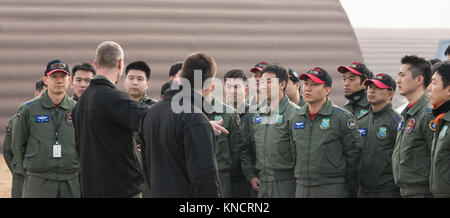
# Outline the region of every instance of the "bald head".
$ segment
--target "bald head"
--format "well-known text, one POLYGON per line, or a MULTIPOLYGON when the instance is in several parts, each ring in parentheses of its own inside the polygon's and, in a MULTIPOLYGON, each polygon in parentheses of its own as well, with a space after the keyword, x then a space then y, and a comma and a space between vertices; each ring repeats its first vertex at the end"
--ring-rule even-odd
POLYGON ((115 42, 111 41, 105 41, 98 46, 96 52, 96 57, 95 59, 97 63, 97 67, 100 68, 105 68, 109 69, 116 68, 118 65, 119 60, 123 60, 124 56, 123 50, 119 44, 115 42))

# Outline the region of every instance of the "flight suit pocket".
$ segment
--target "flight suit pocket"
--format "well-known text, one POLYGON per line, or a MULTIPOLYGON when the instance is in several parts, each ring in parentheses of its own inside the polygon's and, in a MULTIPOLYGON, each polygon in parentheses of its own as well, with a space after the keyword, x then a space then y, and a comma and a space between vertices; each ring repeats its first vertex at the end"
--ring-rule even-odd
POLYGON ((337 167, 341 166, 342 164, 341 155, 342 157, 342 149, 337 145, 333 144, 329 144, 324 147, 324 149, 325 155, 328 161, 332 166, 337 167))
POLYGON ((437 174, 443 182, 444 181, 450 188, 450 164, 449 166, 450 161, 450 157, 448 156, 441 156, 435 163, 436 167, 435 168, 437 172, 433 173, 436 175, 437 174))
POLYGON ((429 176, 430 168, 430 159, 422 156, 416 156, 413 161, 414 161, 414 164, 417 171, 421 176, 427 177, 429 176))
POLYGON ((289 162, 293 162, 293 156, 292 154, 291 147, 290 143, 281 143, 283 144, 279 144, 277 148, 278 152, 283 159, 289 162))
POLYGON ((26 158, 31 158, 35 156, 39 153, 40 148, 40 144, 38 140, 30 140, 27 144, 27 145, 24 156, 26 158))

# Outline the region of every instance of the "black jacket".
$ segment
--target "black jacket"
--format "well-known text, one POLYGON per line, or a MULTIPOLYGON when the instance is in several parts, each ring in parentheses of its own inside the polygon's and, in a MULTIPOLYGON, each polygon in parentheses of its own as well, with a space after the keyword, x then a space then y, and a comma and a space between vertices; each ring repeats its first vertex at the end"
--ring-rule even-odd
MULTIPOLYGON (((168 90, 164 95, 164 99, 151 107, 144 116, 140 133, 145 142, 141 146, 143 157, 144 173, 150 184, 152 197, 221 197, 221 191, 218 181, 218 170, 214 150, 215 141, 212 128, 207 117, 201 109, 197 108, 197 113, 186 112, 176 113, 171 106, 172 98, 174 102, 186 106, 185 102, 193 102, 196 94, 197 104, 200 100, 200 107, 203 99, 200 95, 190 90, 185 92, 174 90, 168 90), (185 98, 178 99, 181 95, 185 98)), ((194 110, 193 103, 187 107, 190 111, 194 110)))
POLYGON ((127 94, 121 91, 117 90, 115 86, 103 76, 98 76, 92 79, 89 86, 83 94, 83 98, 79 99, 78 103, 73 110, 73 121, 75 129, 75 140, 76 146, 80 155, 81 171, 81 185, 83 197, 129 197, 137 194, 143 190, 143 178, 142 167, 139 162, 134 148, 132 132, 138 130, 140 120, 148 107, 144 104, 133 101, 127 94))

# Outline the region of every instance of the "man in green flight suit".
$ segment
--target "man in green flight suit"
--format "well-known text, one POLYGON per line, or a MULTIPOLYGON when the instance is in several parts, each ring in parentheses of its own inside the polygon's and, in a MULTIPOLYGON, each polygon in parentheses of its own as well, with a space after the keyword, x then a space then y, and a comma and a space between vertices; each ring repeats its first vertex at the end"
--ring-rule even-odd
POLYGON ((289 68, 288 67, 288 72, 289 78, 286 90, 286 94, 288 97, 290 101, 291 101, 300 107, 301 107, 307 104, 306 103, 301 93, 301 87, 300 83, 299 76, 296 72, 289 68))
MULTIPOLYGON (((131 98, 135 101, 143 103, 151 106, 158 102, 146 96, 146 92, 149 87, 150 80, 151 70, 147 63, 143 61, 136 61, 127 65, 125 71, 125 75, 124 86, 125 90, 131 98)), ((137 152, 138 152, 137 156, 141 162, 140 146, 142 142, 140 138, 137 133, 134 133, 134 138, 136 146, 137 152)), ((150 188, 146 181, 144 184, 144 190, 142 194, 142 198, 150 198, 151 194, 150 192, 150 188)))
POLYGON ((406 97, 409 103, 407 107, 401 112, 402 120, 399 124, 397 138, 392 157, 393 172, 396 185, 400 188, 401 197, 416 198, 432 197, 429 186, 431 150, 432 139, 435 129, 434 119, 428 97, 425 91, 431 80, 431 65, 426 59, 413 55, 410 56, 406 55, 401 60, 401 66, 397 81, 399 90, 399 94, 406 97))
POLYGON ((367 79, 371 79, 373 75, 371 71, 363 64, 358 62, 354 62, 347 66, 341 66, 337 68, 338 72, 342 73, 344 89, 344 94, 346 99, 348 100, 342 107, 350 112, 357 118, 362 115, 370 109, 370 105, 367 100, 366 89, 368 88, 363 84, 367 79))
POLYGON ((79 156, 75 148, 75 141, 72 117, 72 109, 77 103, 66 95, 66 91, 68 87, 70 79, 68 66, 63 60, 55 59, 48 63, 43 79, 44 83, 48 85, 48 90, 38 97, 20 106, 13 126, 12 145, 14 156, 17 159, 18 167, 25 172, 25 177, 22 196, 24 198, 80 198, 79 169, 79 156))
POLYGON ((368 87, 367 94, 368 100, 371 105, 369 111, 362 115, 357 122, 362 140, 362 155, 360 164, 358 167, 358 180, 360 185, 358 195, 359 198, 400 198, 400 193, 394 182, 391 160, 392 152, 394 148, 397 132, 397 126, 401 119, 400 115, 396 113, 391 104, 392 99, 395 93, 396 85, 394 80, 387 74, 380 74, 376 75, 373 79, 366 80, 364 84, 368 87))
MULTIPOLYGON (((244 166, 249 169, 255 169, 255 175, 250 180, 254 189, 258 189, 258 198, 293 198, 295 193, 295 180, 293 171, 294 161, 293 145, 291 141, 291 134, 289 130, 290 122, 290 117, 300 108, 291 102, 285 94, 288 77, 287 70, 278 65, 268 65, 262 71, 262 76, 260 80, 261 96, 261 102, 259 106, 259 111, 251 119, 251 136, 255 147, 242 150, 244 159, 251 160, 252 156, 251 150, 255 150, 256 156, 253 167, 250 161, 244 166)), ((252 144, 246 143, 245 146, 252 146, 252 144)))
POLYGON ((292 118, 290 127, 295 148, 296 157, 295 168, 295 174, 297 185, 295 197, 300 198, 321 198, 330 197, 335 198, 356 197, 357 187, 357 168, 360 158, 360 137, 354 117, 351 113, 341 108, 334 105, 328 98, 329 93, 331 92, 332 80, 331 76, 322 68, 316 67, 301 75, 299 80, 305 80, 302 90, 307 105, 301 108, 292 118))
MULTIPOLYGON (((224 94, 226 98, 226 103, 231 106, 236 110, 238 115, 237 120, 237 124, 239 128, 240 135, 242 138, 241 142, 244 143, 245 141, 245 136, 242 135, 246 132, 242 128, 242 122, 245 118, 245 116, 248 112, 248 105, 245 100, 248 92, 248 87, 246 83, 247 77, 242 69, 233 69, 224 74, 224 94)), ((241 159, 241 150, 244 144, 240 144, 239 147, 233 145, 230 147, 234 148, 231 153, 232 159, 231 179, 232 191, 232 197, 237 198, 250 198, 252 193, 251 190, 251 186, 249 182, 244 175, 242 168, 243 161, 241 159)))
MULTIPOLYGON (((12 141, 12 132, 13 124, 16 118, 16 113, 10 120, 6 129, 6 135, 4 139, 3 148, 3 155, 6 163, 12 174, 12 178, 11 195, 12 198, 22 198, 22 191, 24 180, 24 172, 18 167, 16 158, 14 156, 11 145, 12 141)), ((42 78, 35 82, 35 95, 34 93, 35 98, 41 95, 48 89, 42 78)))
POLYGON ((436 118, 433 122, 436 124, 436 130, 433 139, 431 155, 430 189, 433 197, 440 198, 450 198, 450 133, 449 129, 450 125, 450 61, 445 61, 433 67, 434 74, 430 84, 427 89, 433 109, 433 113, 436 118))

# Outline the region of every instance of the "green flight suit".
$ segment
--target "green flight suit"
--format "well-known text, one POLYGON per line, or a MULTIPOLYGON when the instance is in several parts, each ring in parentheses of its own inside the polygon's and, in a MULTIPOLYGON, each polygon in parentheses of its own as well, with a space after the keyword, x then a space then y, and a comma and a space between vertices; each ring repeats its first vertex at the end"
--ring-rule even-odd
POLYGON ((426 92, 415 104, 412 108, 406 107, 401 114, 403 119, 399 124, 396 142, 392 156, 392 161, 395 183, 400 189, 402 197, 427 197, 431 196, 429 185, 431 151, 431 147, 434 130, 432 121, 434 119, 426 92))
POLYGON ((16 158, 19 169, 25 172, 25 179, 23 189, 23 197, 41 197, 45 198, 64 197, 80 197, 79 170, 80 166, 78 153, 75 148, 75 140, 72 116, 72 109, 77 103, 65 95, 58 108, 52 103, 47 91, 40 96, 24 104, 19 107, 13 127, 12 138, 12 146, 14 157, 16 158))
MULTIPOLYGON (((289 131, 290 119, 300 107, 290 101, 285 94, 279 103, 278 107, 278 111, 272 111, 268 113, 259 112, 250 118, 251 132, 251 136, 255 146, 254 148, 256 156, 253 166, 246 166, 246 170, 247 178, 252 177, 250 169, 254 168, 257 175, 261 182, 258 194, 258 198, 293 198, 295 191, 295 180, 293 171, 295 158, 293 150, 293 144, 291 141, 291 132, 289 131)), ((247 158, 243 159, 251 160, 251 148, 242 150, 247 158)), ((245 165, 252 164, 249 160, 245 165)))
POLYGON ((347 111, 334 105, 330 100, 327 100, 320 110, 312 122, 308 112, 308 106, 303 107, 293 116, 290 128, 292 132, 292 139, 295 145, 296 158, 295 167, 295 175, 297 183, 297 190, 296 197, 307 198, 341 197, 355 197, 357 190, 357 169, 360 159, 361 151, 360 136, 358 131, 356 122, 353 115, 347 111))
POLYGON ((441 118, 441 119, 436 126, 436 130, 433 139, 431 154, 430 188, 433 195, 433 197, 446 198, 450 198, 450 134, 450 114, 448 111, 445 116, 441 118))
POLYGON ((12 174, 11 199, 12 198, 21 198, 22 196, 22 190, 24 179, 24 172, 19 169, 16 158, 14 158, 14 156, 11 145, 12 141, 12 131, 14 120, 15 122, 16 115, 14 115, 10 120, 6 128, 6 133, 3 145, 3 155, 6 163, 12 174))
POLYGON ((296 104, 300 107, 302 107, 306 105, 307 103, 304 99, 304 98, 300 93, 300 100, 298 104, 296 104))
POLYGON ((400 197, 400 193, 394 182, 391 159, 397 134, 397 130, 398 124, 401 120, 400 115, 395 112, 390 103, 377 112, 373 112, 371 109, 360 117, 358 121, 358 125, 362 141, 362 154, 360 163, 358 167, 358 176, 359 188, 358 197, 362 198, 365 197, 400 197))
POLYGON ((357 118, 361 116, 367 112, 370 108, 371 106, 368 101, 367 98, 367 93, 365 92, 358 100, 352 103, 349 102, 351 101, 347 101, 342 107, 343 108, 350 112, 357 118))
MULTIPOLYGON (((245 107, 244 113, 240 114, 240 131, 243 142, 243 145, 241 149, 241 155, 242 171, 246 179, 246 180, 250 187, 250 198, 257 198, 257 192, 252 189, 250 182, 252 178, 256 178, 255 161, 256 158, 255 145, 253 138, 253 130, 251 121, 255 114, 250 111, 250 106, 247 102, 243 107, 245 107)), ((237 110, 241 112, 243 110, 237 110)))
POLYGON ((227 198, 236 197, 232 194, 238 195, 240 190, 233 190, 233 187, 239 188, 238 182, 245 181, 242 173, 241 166, 240 151, 243 144, 239 129, 239 117, 233 107, 226 105, 213 97, 211 102, 212 108, 212 112, 207 114, 209 120, 220 121, 218 120, 223 120, 222 126, 228 130, 229 134, 224 134, 216 135, 216 157, 219 173, 220 181, 223 197, 227 198))
MULTIPOLYGON (((140 100, 140 102, 146 104, 146 105, 151 106, 157 103, 159 101, 149 98, 145 93, 144 95, 140 100)), ((141 196, 143 198, 150 198, 151 196, 150 186, 146 180, 144 183, 144 189, 141 196)), ((141 140, 137 132, 134 133, 134 138, 136 145, 141 144, 143 140, 141 140)), ((142 157, 141 153, 137 150, 137 146, 136 148, 137 156, 140 162, 142 162, 142 157)))

